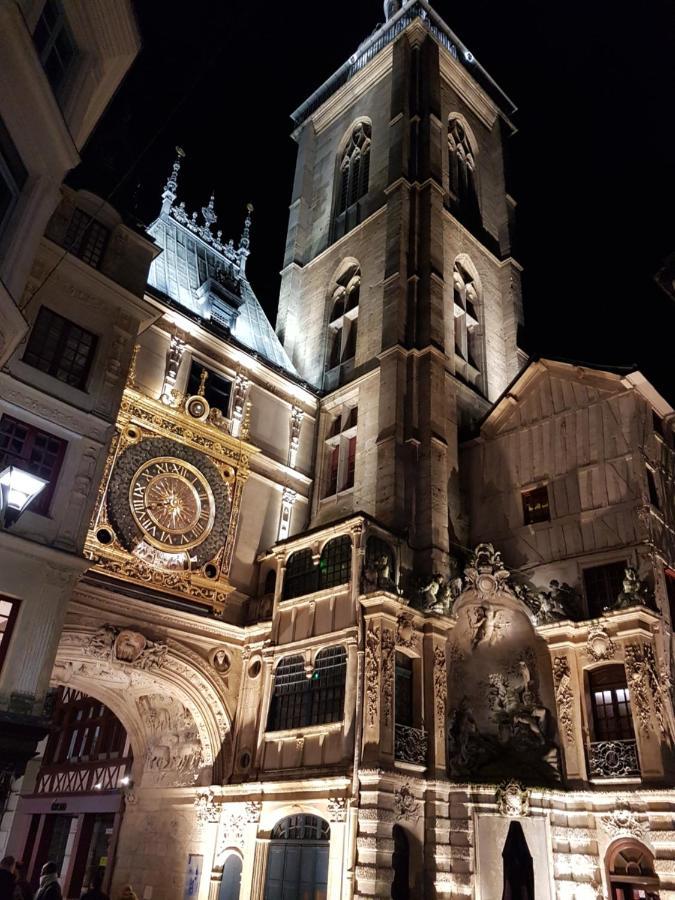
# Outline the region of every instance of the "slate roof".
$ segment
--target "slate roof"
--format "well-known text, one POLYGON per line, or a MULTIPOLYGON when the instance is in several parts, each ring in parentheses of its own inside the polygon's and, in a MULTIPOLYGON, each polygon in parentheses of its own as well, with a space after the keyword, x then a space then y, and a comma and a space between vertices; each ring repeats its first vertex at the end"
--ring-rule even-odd
POLYGON ((181 160, 177 160, 163 195, 163 206, 159 217, 147 229, 162 251, 149 268, 148 284, 209 324, 210 320, 230 327, 231 334, 241 344, 293 375, 297 373, 264 312, 246 276, 245 268, 250 242, 250 209, 238 247, 231 242, 223 243, 220 232, 212 234, 216 219, 213 198, 202 211, 203 225, 198 222, 196 212, 191 216, 186 212, 184 204, 175 205, 177 180, 181 160), (214 301, 214 293, 208 290, 209 278, 215 285, 218 296, 226 298, 224 302, 214 301))

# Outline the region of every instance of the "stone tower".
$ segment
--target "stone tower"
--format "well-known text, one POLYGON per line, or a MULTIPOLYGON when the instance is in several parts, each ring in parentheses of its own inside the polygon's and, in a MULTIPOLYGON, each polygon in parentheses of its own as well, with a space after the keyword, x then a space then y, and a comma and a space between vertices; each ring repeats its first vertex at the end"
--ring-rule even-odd
POLYGON ((423 1, 385 5, 387 20, 330 79, 293 114, 298 153, 276 330, 300 375, 326 393, 318 439, 317 488, 311 524, 321 524, 360 509, 409 539, 419 568, 442 567, 455 543, 466 543, 466 523, 459 494, 458 435, 486 412, 522 367, 516 336, 521 319, 520 268, 512 256, 512 201, 505 182, 504 144, 513 129, 508 117, 515 107, 429 5, 423 1))

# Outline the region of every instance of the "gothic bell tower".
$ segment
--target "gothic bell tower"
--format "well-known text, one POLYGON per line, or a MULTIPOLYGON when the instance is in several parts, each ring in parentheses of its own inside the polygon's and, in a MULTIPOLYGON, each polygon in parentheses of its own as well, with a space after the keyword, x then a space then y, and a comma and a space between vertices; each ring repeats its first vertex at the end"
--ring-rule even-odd
POLYGON ((512 103, 425 0, 385 3, 386 22, 293 115, 298 154, 276 331, 300 374, 326 393, 318 441, 317 478, 312 524, 321 524, 359 510, 368 513, 409 541, 420 569, 434 570, 444 565, 455 544, 466 543, 467 523, 462 511, 458 451, 459 436, 485 413, 518 372, 523 360, 516 343, 521 316, 520 267, 511 254, 512 202, 505 181, 504 142, 512 132, 512 103))

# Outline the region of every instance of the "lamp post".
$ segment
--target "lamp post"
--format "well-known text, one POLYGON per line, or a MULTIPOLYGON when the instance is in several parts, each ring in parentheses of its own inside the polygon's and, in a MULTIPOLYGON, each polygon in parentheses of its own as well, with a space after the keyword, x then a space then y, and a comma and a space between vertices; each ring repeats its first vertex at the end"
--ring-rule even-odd
POLYGON ((13 526, 34 498, 41 492, 48 483, 48 481, 15 466, 10 465, 0 472, 0 528, 13 526))

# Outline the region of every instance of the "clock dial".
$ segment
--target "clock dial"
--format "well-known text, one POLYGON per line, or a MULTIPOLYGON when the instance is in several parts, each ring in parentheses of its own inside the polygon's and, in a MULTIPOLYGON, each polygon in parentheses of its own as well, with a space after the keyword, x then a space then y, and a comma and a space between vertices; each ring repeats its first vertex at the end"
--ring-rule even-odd
POLYGON ((165 569, 197 569, 215 558, 227 540, 231 508, 230 486, 221 472, 205 454, 167 438, 147 438, 126 448, 117 458, 108 489, 108 517, 122 547, 129 552, 144 558, 153 566, 165 569))
POLYGON ((197 468, 182 460, 161 457, 148 460, 136 472, 131 481, 129 499, 131 510, 134 520, 148 542, 159 549, 172 552, 189 550, 202 543, 211 533, 215 516, 215 502, 209 483, 197 468))

